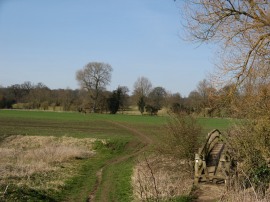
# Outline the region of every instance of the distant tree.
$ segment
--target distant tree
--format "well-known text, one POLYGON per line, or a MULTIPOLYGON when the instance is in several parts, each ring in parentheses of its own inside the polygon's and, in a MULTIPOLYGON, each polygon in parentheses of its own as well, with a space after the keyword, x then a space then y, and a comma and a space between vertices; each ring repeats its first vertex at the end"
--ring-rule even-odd
POLYGON ((4 93, 4 89, 0 84, 0 109, 3 108, 4 108, 5 104, 5 97, 4 93))
POLYGON ((160 109, 164 106, 165 102, 166 94, 167 96, 166 90, 162 87, 156 87, 149 93, 146 107, 146 111, 150 114, 152 115, 156 115, 160 109))
POLYGON ((34 85, 30 83, 32 82, 27 81, 22 84, 16 84, 12 85, 7 88, 8 89, 10 94, 14 97, 14 100, 18 103, 23 103, 27 102, 29 98, 28 96, 30 93, 30 92, 34 87, 34 85))
POLYGON ((167 95, 167 94, 166 90, 162 87, 155 87, 149 94, 148 96, 149 100, 149 104, 151 105, 158 110, 159 110, 163 107, 165 103, 165 99, 167 95))
POLYGON ((141 97, 140 97, 137 104, 138 106, 138 108, 141 114, 143 114, 145 110, 146 102, 145 101, 145 97, 143 96, 141 97))
POLYGON ((121 89, 118 88, 117 90, 114 90, 108 100, 108 107, 111 114, 116 114, 119 109, 120 105, 121 89))
POLYGON ((20 102, 21 98, 22 98, 23 94, 22 95, 21 85, 17 84, 15 84, 8 87, 8 88, 11 94, 13 95, 16 102, 20 102))
POLYGON ((26 102, 28 102, 30 92, 34 89, 34 84, 33 84, 29 81, 27 81, 22 84, 20 86, 22 93, 21 92, 22 96, 21 101, 25 103, 26 102))
POLYGON ((108 100, 111 95, 111 92, 104 90, 100 93, 100 95, 97 101, 97 108, 99 113, 107 112, 106 113, 109 111, 108 104, 108 100))
POLYGON ((201 96, 199 92, 195 90, 190 92, 188 98, 186 102, 187 105, 190 110, 189 109, 189 113, 194 112, 195 112, 199 113, 201 109, 201 96))
POLYGON ((97 102, 101 93, 104 89, 110 82, 111 80, 111 73, 113 69, 112 69, 111 65, 105 63, 93 62, 89 62, 82 70, 78 70, 76 74, 76 78, 82 88, 87 90, 91 97, 93 101, 93 112, 96 112, 97 108, 97 102))
POLYGON ((181 96, 180 93, 175 93, 173 94, 168 94, 167 97, 168 106, 173 113, 178 113, 182 111, 185 111, 184 100, 181 96))
POLYGON ((58 91, 59 96, 59 100, 57 101, 59 101, 61 106, 62 106, 64 111, 68 111, 71 110, 72 105, 75 101, 76 98, 77 100, 75 92, 73 90, 66 88, 68 89, 62 89, 58 91))
POLYGON ((143 97, 147 97, 150 92, 151 92, 152 88, 152 84, 150 80, 148 78, 144 77, 139 77, 134 84, 134 94, 141 96, 139 97, 145 96, 143 97))
POLYGON ((122 111, 122 114, 123 112, 127 107, 128 109, 129 103, 129 96, 128 94, 129 90, 127 86, 119 86, 118 88, 121 92, 120 96, 120 100, 119 107, 122 111))
POLYGON ((128 88, 124 86, 120 86, 115 90, 113 91, 107 101, 108 103, 108 108, 111 114, 113 114, 117 113, 119 109, 122 109, 122 113, 127 104, 127 96, 128 88))
POLYGON ((146 103, 146 100, 148 96, 151 91, 152 87, 152 84, 148 78, 144 77, 139 77, 134 84, 134 90, 133 94, 137 101, 137 105, 139 110, 140 111, 142 115, 143 114, 146 103))
MULTIPOLYGON (((240 112, 240 108, 237 101, 235 100, 240 100, 241 98, 241 97, 238 90, 236 90, 235 84, 230 84, 226 85, 217 91, 217 98, 215 101, 215 103, 219 111, 219 116, 225 117, 236 117, 240 115, 239 110, 240 112)), ((247 106, 245 105, 244 105, 245 107, 247 106)))
POLYGON ((199 81, 199 83, 198 83, 196 91, 199 93, 201 99, 201 103, 202 107, 206 107, 208 102, 209 93, 209 89, 211 86, 210 82, 205 79, 201 80, 203 81, 199 81))
MULTIPOLYGON (((41 106, 41 104, 48 101, 48 103, 49 105, 49 100, 51 96, 50 97, 51 90, 44 84, 40 82, 38 84, 34 86, 34 88, 30 91, 29 96, 29 101, 31 106, 29 107, 34 108, 35 108, 39 109, 41 106)), ((45 104, 46 106, 47 104, 47 103, 45 104)))
POLYGON ((217 91, 210 82, 205 79, 201 81, 200 81, 197 86, 197 92, 199 93, 200 97, 200 107, 203 112, 204 116, 212 116, 212 115, 214 111, 217 107, 217 91))
POLYGON ((159 109, 155 106, 148 104, 145 106, 145 111, 150 115, 157 115, 159 109))

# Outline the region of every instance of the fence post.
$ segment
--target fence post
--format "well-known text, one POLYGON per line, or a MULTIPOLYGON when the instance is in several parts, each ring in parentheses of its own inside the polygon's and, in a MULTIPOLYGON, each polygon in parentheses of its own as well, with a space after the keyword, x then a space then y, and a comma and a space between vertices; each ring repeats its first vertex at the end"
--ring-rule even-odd
POLYGON ((194 179, 194 183, 196 186, 199 182, 200 175, 199 174, 199 167, 200 159, 199 154, 195 154, 195 168, 194 179))

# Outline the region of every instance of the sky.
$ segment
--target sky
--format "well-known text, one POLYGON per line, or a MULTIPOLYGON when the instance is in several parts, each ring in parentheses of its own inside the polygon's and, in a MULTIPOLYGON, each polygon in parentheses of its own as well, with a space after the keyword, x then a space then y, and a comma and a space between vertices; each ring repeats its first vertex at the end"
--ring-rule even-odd
POLYGON ((66 88, 76 89, 80 88, 75 77, 77 71, 81 69, 89 62, 102 62, 110 64, 113 69, 111 83, 107 86, 107 90, 114 90, 119 86, 127 86, 132 94, 134 83, 139 77, 143 76, 149 79, 154 87, 160 86, 173 93, 179 92, 182 96, 188 96, 189 92, 195 89, 199 81, 203 80, 213 69, 213 51, 210 47, 183 40, 182 36, 184 31, 181 22, 181 1, 167 0, 108 0, 104 1, 94 0, 0 0, 0 85, 5 87, 15 84, 21 84, 27 80, 35 84, 42 82, 51 89, 66 88))

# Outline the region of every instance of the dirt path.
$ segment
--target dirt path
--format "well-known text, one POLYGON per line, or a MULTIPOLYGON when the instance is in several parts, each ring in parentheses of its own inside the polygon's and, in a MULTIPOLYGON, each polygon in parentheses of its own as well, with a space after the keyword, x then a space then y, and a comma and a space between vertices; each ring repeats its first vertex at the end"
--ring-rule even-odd
POLYGON ((196 190, 195 194, 198 198, 193 202, 212 202, 219 201, 221 198, 224 192, 225 187, 223 186, 225 185, 210 184, 206 184, 200 183, 199 186, 198 190, 196 190))
MULTIPOLYGON (((103 171, 106 167, 110 165, 111 166, 128 160, 129 159, 138 155, 145 151, 153 142, 153 140, 143 133, 131 127, 118 122, 109 122, 119 127, 131 132, 132 135, 139 140, 139 142, 143 144, 143 146, 136 148, 137 145, 138 147, 138 141, 136 144, 134 141, 130 141, 125 148, 129 149, 133 149, 132 153, 121 156, 110 160, 106 162, 104 166, 96 173, 96 177, 97 177, 94 188, 89 195, 88 200, 86 201, 91 202, 95 201, 95 197, 99 188, 101 184, 103 171)), ((107 201, 106 196, 107 198, 110 186, 105 186, 106 188, 102 190, 103 194, 102 195, 101 201, 107 201)))

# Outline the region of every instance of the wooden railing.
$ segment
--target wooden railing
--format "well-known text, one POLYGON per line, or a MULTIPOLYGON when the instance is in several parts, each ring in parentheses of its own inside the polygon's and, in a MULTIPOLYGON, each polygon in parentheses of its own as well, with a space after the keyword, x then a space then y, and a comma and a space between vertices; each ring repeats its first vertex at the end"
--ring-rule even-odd
POLYGON ((197 184, 202 181, 208 182, 212 181, 212 182, 217 180, 217 179, 225 181, 228 179, 230 166, 230 157, 224 151, 225 144, 224 144, 222 135, 221 134, 219 130, 215 129, 209 133, 204 144, 195 155, 195 169, 194 184, 197 184), (209 159, 213 158, 213 154, 216 162, 213 164, 209 159), (216 151, 214 152, 214 147, 216 151))

